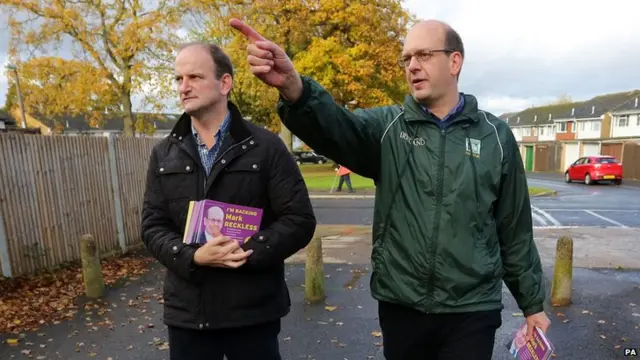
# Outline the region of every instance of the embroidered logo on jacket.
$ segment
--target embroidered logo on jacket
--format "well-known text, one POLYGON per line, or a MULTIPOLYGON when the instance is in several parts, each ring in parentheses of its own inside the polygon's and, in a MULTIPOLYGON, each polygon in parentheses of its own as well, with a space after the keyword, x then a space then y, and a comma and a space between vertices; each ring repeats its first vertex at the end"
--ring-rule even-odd
POLYGON ((400 133, 400 138, 408 142, 414 146, 423 146, 427 143, 425 139, 421 137, 411 138, 406 132, 402 131, 400 133))
POLYGON ((469 154, 472 153, 474 157, 478 158, 480 157, 481 147, 481 141, 478 139, 468 138, 465 140, 466 154, 467 155, 471 155, 469 154), (471 153, 469 147, 469 146, 470 144, 471 146, 471 153))

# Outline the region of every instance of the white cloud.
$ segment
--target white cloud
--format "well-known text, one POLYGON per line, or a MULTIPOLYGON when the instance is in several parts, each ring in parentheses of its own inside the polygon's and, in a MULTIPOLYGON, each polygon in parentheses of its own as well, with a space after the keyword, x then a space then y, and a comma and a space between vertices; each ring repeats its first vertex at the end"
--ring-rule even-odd
POLYGON ((614 0, 587 3, 579 0, 542 0, 532 1, 488 0, 442 0, 426 2, 419 0, 407 0, 404 6, 422 19, 437 19, 447 22, 459 32, 465 44, 466 58, 461 77, 461 90, 476 95, 481 105, 498 115, 502 112, 520 110, 524 106, 545 103, 561 94, 570 94, 574 100, 581 100, 604 93, 622 91, 640 88, 640 71, 637 64, 640 60, 640 29, 637 25, 637 15, 640 11, 640 2, 636 0, 614 0))

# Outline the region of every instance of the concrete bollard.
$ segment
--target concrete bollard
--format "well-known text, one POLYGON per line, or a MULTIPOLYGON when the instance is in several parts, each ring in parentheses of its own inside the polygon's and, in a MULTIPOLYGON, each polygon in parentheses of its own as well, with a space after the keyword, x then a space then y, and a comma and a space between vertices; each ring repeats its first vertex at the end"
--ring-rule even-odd
POLYGON ((82 269, 86 294, 87 297, 92 298, 101 298, 104 294, 104 282, 97 246, 93 236, 89 234, 85 234, 80 239, 80 250, 82 265, 82 269))
POLYGON ((313 303, 321 302, 325 299, 324 282, 324 269, 321 237, 315 236, 308 245, 306 249, 305 280, 305 298, 308 302, 313 303))
POLYGON ((562 236, 557 240, 556 257, 554 267, 554 272, 551 295, 551 302, 552 306, 566 306, 571 304, 572 286, 573 254, 573 241, 571 237, 562 236))

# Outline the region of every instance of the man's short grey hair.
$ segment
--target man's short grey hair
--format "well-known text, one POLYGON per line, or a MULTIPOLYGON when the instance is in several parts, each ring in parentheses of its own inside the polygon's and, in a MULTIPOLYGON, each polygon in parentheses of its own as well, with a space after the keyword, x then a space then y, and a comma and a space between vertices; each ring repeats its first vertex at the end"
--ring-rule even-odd
POLYGON ((211 43, 199 41, 196 41, 183 44, 179 47, 179 51, 192 46, 199 46, 205 48, 210 54, 215 65, 216 71, 216 77, 219 81, 223 75, 228 74, 233 78, 233 66, 229 57, 218 45, 211 43))

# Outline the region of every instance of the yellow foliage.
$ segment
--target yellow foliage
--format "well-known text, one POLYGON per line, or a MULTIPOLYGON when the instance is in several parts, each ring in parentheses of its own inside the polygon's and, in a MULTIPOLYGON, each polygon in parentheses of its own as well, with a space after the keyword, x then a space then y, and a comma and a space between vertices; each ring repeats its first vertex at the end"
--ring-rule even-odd
POLYGON ((400 0, 315 0, 311 1, 291 0, 265 0, 249 2, 242 2, 235 0, 194 0, 191 7, 201 13, 202 26, 195 30, 198 38, 214 41, 222 45, 230 56, 236 71, 232 100, 236 102, 242 112, 257 122, 279 131, 280 123, 274 113, 278 94, 251 75, 246 59, 247 39, 227 25, 231 17, 241 18, 270 40, 281 46, 292 59, 301 74, 313 77, 329 90, 339 103, 346 104, 355 100, 360 107, 378 106, 402 101, 406 90, 403 70, 395 62, 402 50, 402 40, 407 28, 415 19, 403 8, 400 0))
MULTIPOLYGON (((106 80, 110 83, 110 88, 117 91, 117 102, 124 109, 125 125, 125 134, 133 135, 133 114, 131 100, 133 94, 144 95, 149 103, 161 101, 156 94, 143 93, 142 85, 151 82, 159 84, 169 81, 167 76, 169 69, 167 62, 177 41, 177 34, 185 8, 185 0, 164 0, 160 2, 117 0, 74 2, 72 6, 63 1, 17 0, 0 0, 0 9, 8 14, 11 36, 10 53, 14 61, 19 62, 16 55, 25 50, 35 50, 36 57, 40 54, 51 54, 51 47, 56 48, 69 40, 91 63, 80 69, 87 70, 88 78, 95 79, 96 71, 100 71, 102 79, 93 83, 98 89, 94 88, 88 80, 77 93, 87 88, 94 93, 101 92, 106 80), (33 19, 37 19, 38 27, 34 27, 33 19)), ((80 101, 72 98, 65 107, 75 108, 80 101)), ((71 93, 65 93, 69 96, 76 96, 71 93)), ((110 95, 105 101, 111 101, 110 95)))
MULTIPOLYGON (((97 123, 101 121, 106 109, 116 110, 119 101, 118 90, 107 80, 105 71, 94 66, 90 63, 76 60, 67 60, 55 57, 40 57, 18 64, 18 73, 20 77, 22 94, 26 113, 33 114, 43 119, 53 119, 63 116, 87 115, 90 122, 97 123)), ((10 103, 15 104, 18 102, 12 99, 10 103)))

